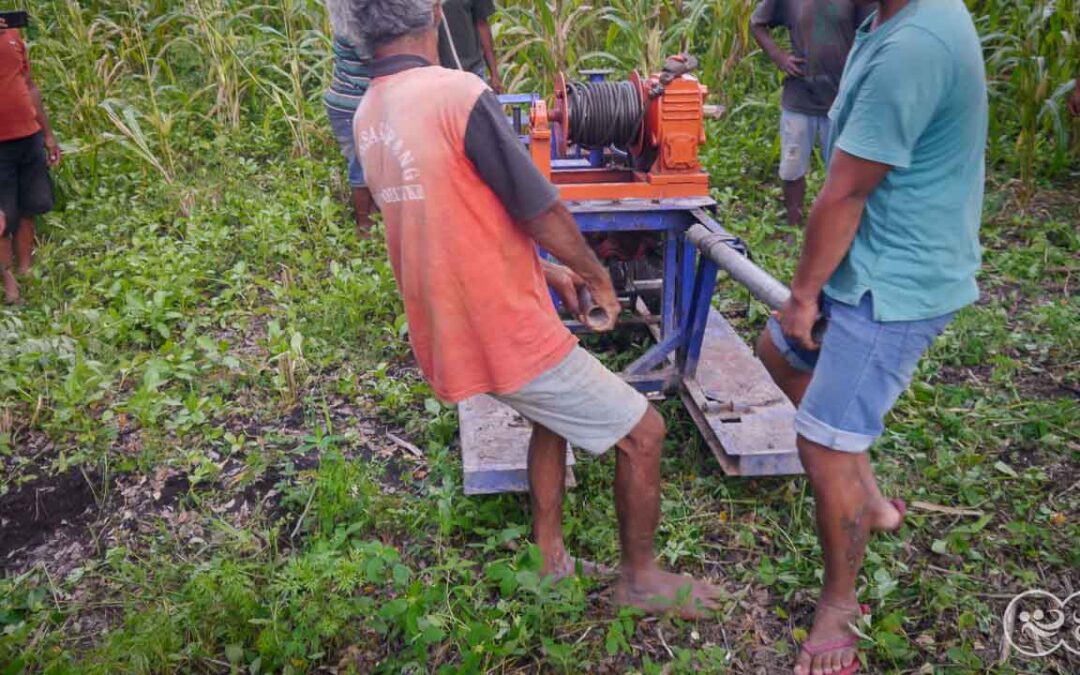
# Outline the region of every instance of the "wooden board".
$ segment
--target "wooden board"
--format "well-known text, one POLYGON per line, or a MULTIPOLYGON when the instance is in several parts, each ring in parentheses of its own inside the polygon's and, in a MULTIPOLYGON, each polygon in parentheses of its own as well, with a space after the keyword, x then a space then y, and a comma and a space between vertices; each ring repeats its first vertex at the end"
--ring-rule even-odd
POLYGON ((794 420, 795 408, 773 381, 747 344, 715 309, 710 309, 696 378, 684 379, 682 399, 717 458, 728 473, 739 475, 774 475, 802 473, 795 443, 794 420))
MULTIPOLYGON (((512 409, 485 394, 459 403, 460 430, 464 471, 464 487, 466 495, 510 492, 527 492, 527 454, 532 425, 512 409)), ((575 485, 572 469, 567 470, 567 488, 575 485)), ((567 451, 567 467, 574 465, 573 453, 567 451)))
MULTIPOLYGON (((731 475, 754 476, 779 475, 803 473, 796 450, 793 423, 795 409, 773 382, 750 348, 718 312, 711 309, 696 377, 684 379, 680 397, 724 470, 731 475)), ((527 492, 527 449, 532 425, 513 410, 488 396, 477 396, 459 404, 465 493, 470 495, 509 492, 527 492)), ((576 485, 570 468, 567 473, 567 487, 576 485)), ((573 454, 567 453, 568 468, 574 464, 573 454)))

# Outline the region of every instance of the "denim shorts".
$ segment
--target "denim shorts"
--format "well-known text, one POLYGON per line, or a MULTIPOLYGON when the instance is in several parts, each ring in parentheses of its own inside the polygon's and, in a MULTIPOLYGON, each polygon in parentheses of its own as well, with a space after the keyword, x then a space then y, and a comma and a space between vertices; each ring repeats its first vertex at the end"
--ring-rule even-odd
POLYGON ((327 106, 326 109, 332 130, 348 166, 348 180, 351 187, 356 188, 366 187, 362 166, 356 154, 354 140, 352 123, 354 113, 327 106))
POLYGON ((780 126, 781 148, 781 158, 779 175, 782 181, 795 181, 805 176, 808 172, 815 140, 819 141, 823 156, 829 145, 832 121, 826 116, 814 116, 782 109, 780 126))
POLYGON ((592 355, 581 347, 576 347, 560 363, 546 371, 517 391, 506 395, 491 394, 494 398, 507 405, 532 422, 542 425, 565 439, 572 445, 595 455, 602 454, 629 434, 645 415, 648 407, 647 399, 619 376, 605 367, 592 355))
POLYGON ((767 328, 772 342, 792 367, 813 374, 795 417, 796 432, 810 441, 832 449, 847 452, 864 452, 883 433, 885 416, 911 382, 920 359, 953 318, 954 313, 926 320, 882 322, 873 319, 873 299, 867 292, 857 307, 841 303, 823 296, 821 310, 828 320, 819 352, 810 352, 788 340, 776 319, 770 319, 767 328))

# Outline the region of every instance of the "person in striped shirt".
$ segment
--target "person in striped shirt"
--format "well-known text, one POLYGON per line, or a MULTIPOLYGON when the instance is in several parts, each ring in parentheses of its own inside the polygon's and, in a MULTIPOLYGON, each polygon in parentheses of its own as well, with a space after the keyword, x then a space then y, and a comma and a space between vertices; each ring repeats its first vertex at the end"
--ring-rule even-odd
POLYGON ((333 72, 331 82, 324 96, 324 102, 333 132, 348 166, 348 179, 351 190, 358 238, 367 238, 372 225, 371 216, 374 211, 374 203, 365 181, 362 167, 356 155, 352 129, 353 116, 369 86, 371 77, 370 65, 371 55, 358 40, 348 37, 342 20, 348 3, 341 0, 326 0, 332 26, 333 72))

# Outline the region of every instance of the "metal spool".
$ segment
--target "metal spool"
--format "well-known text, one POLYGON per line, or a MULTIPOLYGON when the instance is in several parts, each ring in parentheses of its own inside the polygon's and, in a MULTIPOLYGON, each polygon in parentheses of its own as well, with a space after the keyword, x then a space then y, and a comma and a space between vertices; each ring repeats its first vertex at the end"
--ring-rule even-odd
POLYGON ((637 74, 633 72, 629 80, 612 82, 604 81, 579 82, 567 80, 563 73, 556 77, 555 90, 555 101, 552 111, 552 121, 563 129, 559 139, 560 152, 565 155, 570 144, 586 148, 602 148, 610 146, 628 149, 640 147, 643 133, 642 126, 646 108, 646 99, 637 74))

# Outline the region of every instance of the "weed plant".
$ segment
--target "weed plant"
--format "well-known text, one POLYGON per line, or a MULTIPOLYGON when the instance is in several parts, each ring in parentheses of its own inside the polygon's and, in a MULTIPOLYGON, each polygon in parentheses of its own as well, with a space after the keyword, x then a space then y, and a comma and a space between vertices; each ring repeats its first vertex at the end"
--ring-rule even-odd
MULTIPOLYGON (((321 6, 312 0, 260 3, 237 0, 43 0, 32 5, 31 57, 67 159, 56 175, 59 205, 43 222, 38 270, 25 287, 26 306, 0 310, 0 500, 30 489, 42 505, 56 503, 49 486, 65 475, 88 487, 87 518, 79 511, 0 575, 0 673, 338 672, 786 672, 808 620, 821 569, 809 492, 802 478, 725 478, 674 400, 661 405, 671 431, 663 462, 663 521, 657 550, 665 565, 716 580, 727 590, 718 619, 696 623, 649 620, 607 604, 600 583, 540 581, 524 499, 463 496, 454 410, 436 401, 408 357, 407 329, 380 237, 360 243, 353 238, 343 167, 321 109, 320 94, 328 76, 329 38, 321 6), (387 434, 417 446, 416 455, 387 434)), ((874 614, 864 642, 869 673, 1071 672, 1076 661, 1001 659, 1001 616, 1011 595, 1032 588, 1071 593, 1080 567, 1080 339, 1077 335, 1080 222, 1076 126, 1061 114, 1066 81, 1077 74, 1075 0, 1052 2, 971 1, 984 39, 993 91, 992 167, 983 231, 986 254, 980 303, 962 312, 927 358, 872 455, 887 492, 918 502, 900 534, 872 542, 859 588, 874 614)), ((556 70, 598 65, 652 70, 667 53, 688 49, 702 56, 702 80, 730 105, 726 118, 710 122, 704 156, 722 221, 747 240, 759 263, 786 279, 794 266, 801 235, 783 225, 776 173, 779 77, 746 37, 750 0, 610 2, 510 0, 495 25, 509 81, 519 91, 544 90, 556 70)), ((617 561, 612 461, 579 461, 565 511, 567 541, 575 552, 609 564, 617 561)), ((761 328, 766 313, 737 288, 721 285, 715 303, 748 339, 761 328)), ((0 533, 13 532, 10 514, 0 512, 0 533)))

